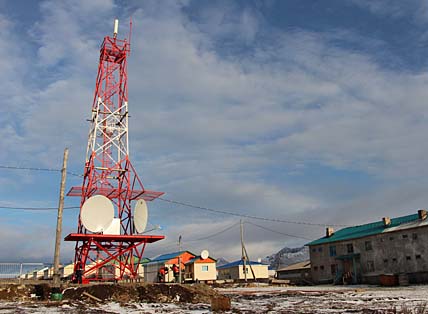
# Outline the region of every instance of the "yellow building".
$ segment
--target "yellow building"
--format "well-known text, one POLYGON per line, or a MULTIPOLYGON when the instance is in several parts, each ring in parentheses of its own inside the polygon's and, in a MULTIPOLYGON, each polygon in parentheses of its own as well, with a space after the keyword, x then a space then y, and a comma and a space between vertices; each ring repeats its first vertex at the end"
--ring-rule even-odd
POLYGON ((256 280, 260 279, 261 280, 269 280, 268 265, 257 262, 251 261, 247 261, 245 269, 244 271, 244 264, 242 260, 239 260, 234 262, 217 267, 218 275, 218 280, 226 280, 230 279, 239 281, 247 279, 248 280, 254 280, 254 277, 255 276, 256 280), (253 269, 252 273, 251 268, 253 269))
POLYGON ((210 257, 203 259, 199 256, 197 256, 185 263, 185 281, 200 282, 212 281, 216 280, 217 276, 216 267, 216 260, 210 257))

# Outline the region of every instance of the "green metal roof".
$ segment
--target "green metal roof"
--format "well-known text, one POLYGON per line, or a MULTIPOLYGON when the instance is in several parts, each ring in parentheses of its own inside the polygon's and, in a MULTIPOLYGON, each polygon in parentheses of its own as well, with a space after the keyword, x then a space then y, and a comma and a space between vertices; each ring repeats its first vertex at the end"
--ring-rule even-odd
POLYGON ((310 246, 327 243, 354 239, 379 234, 384 232, 391 227, 395 227, 402 224, 414 221, 419 219, 418 214, 409 215, 395 218, 391 218, 391 224, 386 227, 384 226, 383 221, 379 221, 362 225, 344 228, 335 232, 332 236, 328 237, 324 237, 313 241, 305 245, 310 246))

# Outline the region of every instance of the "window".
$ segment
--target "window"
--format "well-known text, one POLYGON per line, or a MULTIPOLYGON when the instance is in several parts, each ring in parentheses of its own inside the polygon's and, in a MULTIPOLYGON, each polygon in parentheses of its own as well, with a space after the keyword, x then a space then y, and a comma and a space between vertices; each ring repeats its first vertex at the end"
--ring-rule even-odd
POLYGON ((418 236, 417 233, 413 233, 412 235, 412 239, 415 240, 419 237, 418 236))
POLYGON ((330 256, 336 256, 336 246, 330 246, 329 248, 330 256))
POLYGON ((404 239, 408 238, 408 235, 407 234, 403 234, 402 237, 404 239))
POLYGON ((398 261, 396 260, 398 259, 394 258, 391 260, 395 263, 398 261))
POLYGON ((318 267, 316 266, 314 266, 314 271, 317 271, 318 269, 318 267))
POLYGON ((367 261, 367 271, 369 272, 373 272, 374 270, 374 262, 372 261, 367 261))
POLYGON ((414 257, 417 259, 421 259, 421 255, 419 254, 418 254, 414 257))
POLYGON ((208 265, 203 265, 202 267, 201 265, 201 269, 203 272, 207 272, 208 270, 208 265))
POLYGON ((406 256, 406 260, 411 260, 411 256, 406 256))
POLYGON ((324 266, 322 264, 320 267, 321 272, 322 271, 324 270, 324 266))
POLYGON ((332 264, 331 267, 331 274, 334 275, 337 273, 337 265, 336 264, 332 264))
POLYGON ((368 251, 372 250, 372 242, 370 241, 365 241, 365 250, 368 251))
POLYGON ((347 252, 349 253, 353 253, 354 251, 352 242, 351 244, 347 244, 347 252))
POLYGON ((383 262, 384 264, 388 264, 388 259, 384 259, 383 262))
POLYGON ((316 248, 314 248, 313 247, 312 252, 316 252, 316 248))
POLYGON ((318 252, 322 252, 322 247, 319 247, 318 250, 318 252))
POLYGON ((391 236, 389 238, 390 241, 394 240, 394 238, 395 237, 391 236))

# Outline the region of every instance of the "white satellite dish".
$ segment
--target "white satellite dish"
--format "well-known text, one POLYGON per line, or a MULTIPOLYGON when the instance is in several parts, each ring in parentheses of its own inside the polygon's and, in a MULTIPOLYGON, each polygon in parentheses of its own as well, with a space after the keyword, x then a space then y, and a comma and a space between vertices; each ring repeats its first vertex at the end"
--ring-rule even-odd
POLYGON ((80 219, 82 223, 86 229, 92 232, 100 232, 108 228, 111 224, 114 218, 114 208, 113 204, 107 197, 100 195, 96 195, 86 200, 81 209, 80 219))
POLYGON ((200 255, 202 260, 204 260, 208 258, 209 256, 209 251, 207 250, 203 250, 200 255))
POLYGON ((138 233, 143 233, 146 228, 147 224, 148 216, 148 210, 147 205, 144 199, 138 199, 136 203, 134 209, 134 224, 135 228, 138 233))

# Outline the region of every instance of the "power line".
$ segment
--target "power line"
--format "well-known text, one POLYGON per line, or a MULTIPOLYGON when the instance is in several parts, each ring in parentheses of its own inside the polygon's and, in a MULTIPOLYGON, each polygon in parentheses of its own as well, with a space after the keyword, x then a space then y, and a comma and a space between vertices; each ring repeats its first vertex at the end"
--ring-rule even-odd
MULTIPOLYGON (((61 172, 61 169, 49 168, 32 167, 28 167, 12 166, 0 165, 0 169, 17 170, 22 170, 37 171, 56 172, 61 172)), ((67 171, 67 174, 74 176, 81 177, 83 177, 83 175, 75 173, 76 172, 67 171)))
POLYGON ((220 231, 205 237, 193 240, 189 240, 186 242, 193 242, 205 240, 212 238, 221 234, 228 231, 240 223, 238 222, 220 231))
MULTIPOLYGON (((59 208, 57 207, 24 207, 6 206, 1 206, 0 204, 0 209, 5 209, 24 210, 35 210, 33 211, 40 210, 40 211, 47 210, 56 210, 59 208)), ((64 209, 76 209, 81 208, 78 206, 71 206, 67 207, 64 207, 64 209)))
POLYGON ((252 223, 253 222, 246 222, 244 223, 250 224, 254 226, 256 226, 260 228, 271 232, 276 233, 290 237, 298 238, 308 240, 312 240, 312 239, 300 236, 294 235, 289 234, 277 231, 260 225, 252 223))
POLYGON ((350 225, 338 224, 327 224, 315 223, 299 221, 283 220, 284 219, 268 218, 264 217, 245 214, 236 213, 228 211, 210 208, 191 204, 172 200, 167 199, 160 197, 156 199, 158 199, 170 203, 174 204, 203 210, 211 212, 217 213, 234 216, 241 217, 258 220, 275 222, 302 225, 317 226, 328 227, 326 226, 335 227, 347 227, 350 225))

